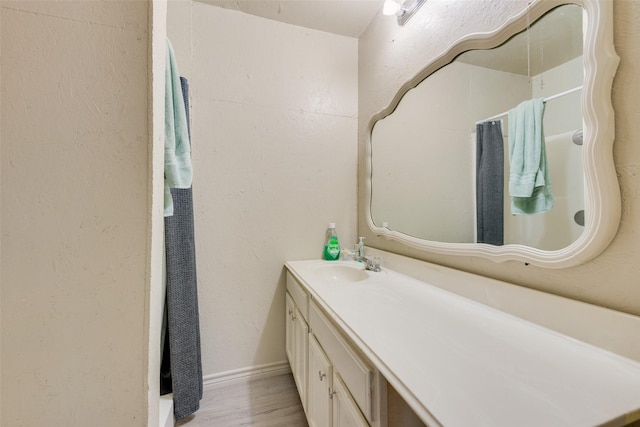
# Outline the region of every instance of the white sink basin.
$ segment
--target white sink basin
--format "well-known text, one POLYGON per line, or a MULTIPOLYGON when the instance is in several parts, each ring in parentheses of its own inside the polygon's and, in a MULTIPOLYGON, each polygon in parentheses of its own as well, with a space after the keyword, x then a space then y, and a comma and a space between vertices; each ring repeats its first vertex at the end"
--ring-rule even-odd
POLYGON ((317 267, 316 271, 318 278, 335 282, 340 282, 345 283, 362 281, 367 279, 370 277, 367 271, 365 270, 363 265, 347 263, 334 264, 327 262, 317 267))

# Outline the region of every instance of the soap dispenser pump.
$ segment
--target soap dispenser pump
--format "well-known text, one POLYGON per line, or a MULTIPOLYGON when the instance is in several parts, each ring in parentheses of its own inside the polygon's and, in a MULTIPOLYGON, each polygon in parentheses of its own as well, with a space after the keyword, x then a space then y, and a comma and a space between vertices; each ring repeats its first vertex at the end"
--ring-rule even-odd
POLYGON ((340 247, 336 230, 336 223, 329 223, 329 227, 327 230, 324 248, 323 255, 325 260, 338 260, 340 255, 340 247))
POLYGON ((362 259, 364 256, 364 245, 363 240, 366 238, 364 237, 359 237, 359 241, 357 244, 357 255, 358 259, 362 259))

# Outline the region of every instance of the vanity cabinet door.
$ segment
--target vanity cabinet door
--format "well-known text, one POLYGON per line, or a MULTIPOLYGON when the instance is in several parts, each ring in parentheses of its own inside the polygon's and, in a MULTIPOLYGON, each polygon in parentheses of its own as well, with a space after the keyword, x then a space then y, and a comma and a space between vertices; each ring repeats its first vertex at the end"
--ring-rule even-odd
POLYGON ((288 292, 286 295, 286 303, 285 301, 286 319, 285 326, 286 332, 285 347, 286 355, 291 366, 293 363, 293 350, 294 346, 293 339, 293 317, 295 306, 291 297, 288 292))
POLYGON ((333 388, 332 392, 333 408, 333 427, 368 427, 369 425, 364 417, 339 376, 334 374, 333 379, 333 388))
POLYGON ((291 367, 294 378, 297 385, 301 401, 304 409, 307 410, 307 383, 308 361, 308 341, 309 337, 308 332, 308 326, 304 318, 298 308, 294 307, 292 320, 292 335, 293 343, 291 367))
POLYGON ((332 402, 331 395, 333 376, 333 370, 329 360, 313 335, 310 335, 309 342, 309 367, 308 407, 307 413, 310 427, 331 427, 332 423, 332 402))

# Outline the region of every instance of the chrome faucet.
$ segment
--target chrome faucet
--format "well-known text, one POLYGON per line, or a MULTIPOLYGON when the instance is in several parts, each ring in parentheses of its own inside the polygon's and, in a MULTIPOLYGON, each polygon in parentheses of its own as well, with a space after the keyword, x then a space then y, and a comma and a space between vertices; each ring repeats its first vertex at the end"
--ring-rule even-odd
POLYGON ((359 237, 359 242, 355 246, 353 250, 345 249, 347 248, 342 249, 343 254, 349 259, 353 259, 364 264, 365 269, 370 271, 377 272, 381 271, 382 260, 378 257, 373 257, 365 256, 364 241, 365 237, 359 237))
POLYGON ((371 271, 376 272, 380 272, 381 270, 381 266, 382 262, 381 258, 377 257, 369 257, 365 256, 363 257, 359 257, 358 260, 364 263, 365 267, 365 269, 371 271))

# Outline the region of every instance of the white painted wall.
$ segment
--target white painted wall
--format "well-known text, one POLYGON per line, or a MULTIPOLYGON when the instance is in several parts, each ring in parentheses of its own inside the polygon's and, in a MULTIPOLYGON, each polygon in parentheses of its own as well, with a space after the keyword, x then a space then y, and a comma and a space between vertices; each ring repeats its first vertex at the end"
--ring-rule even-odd
MULTIPOLYGON (((637 178, 640 173, 640 146, 636 143, 640 128, 639 116, 640 108, 636 95, 640 89, 640 82, 635 76, 634 70, 640 67, 640 56, 637 49, 640 30, 640 2, 616 1, 614 7, 614 41, 621 60, 613 85, 612 95, 616 124, 616 140, 614 146, 614 158, 622 194, 622 217, 618 233, 611 244, 602 254, 591 261, 575 268, 558 270, 545 269, 513 262, 499 264, 479 258, 428 254, 407 248, 397 243, 377 239, 368 232, 364 213, 365 187, 361 185, 359 193, 359 232, 368 236, 367 243, 375 247, 544 291, 634 314, 640 314, 640 289, 638 282, 640 271, 640 182, 637 178)), ((502 19, 515 15, 526 8, 527 0, 500 2, 485 0, 470 0, 463 2, 435 0, 426 2, 406 26, 400 27, 391 19, 378 15, 360 39, 359 46, 359 130, 360 162, 364 161, 367 126, 371 117, 387 106, 403 83, 409 80, 431 60, 441 54, 444 48, 465 34, 473 32, 485 32, 498 28, 502 19)), ((360 169, 359 182, 365 182, 364 168, 360 169)))
POLYGON ((183 75, 190 77, 196 242, 202 341, 203 371, 207 380, 216 381, 231 373, 284 362, 284 291, 283 264, 286 260, 320 258, 327 222, 336 222, 342 243, 352 248, 356 241, 357 111, 357 40, 281 23, 196 2, 183 1, 169 3, 168 30, 183 75))
POLYGON ((148 2, 23 2, 3 1, 1 5, 1 168, 1 230, 2 415, 1 426, 146 426, 148 414, 149 272, 150 163, 149 70, 150 7, 148 2))

